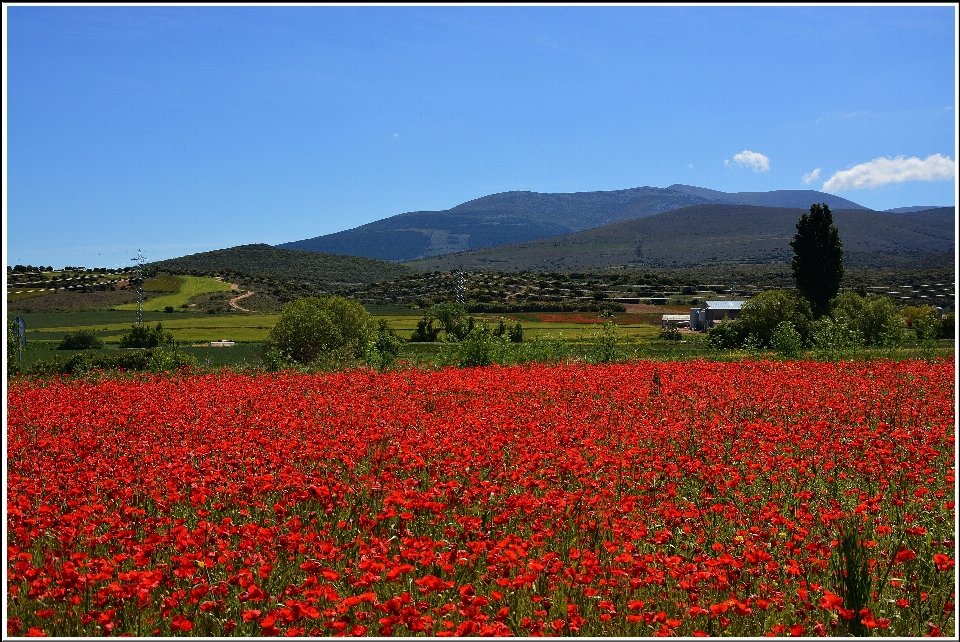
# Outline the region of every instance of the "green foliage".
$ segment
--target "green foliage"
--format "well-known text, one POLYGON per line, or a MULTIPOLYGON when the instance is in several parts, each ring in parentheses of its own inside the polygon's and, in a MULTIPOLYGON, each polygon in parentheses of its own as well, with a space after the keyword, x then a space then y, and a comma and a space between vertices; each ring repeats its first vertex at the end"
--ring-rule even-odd
POLYGON ((785 359, 795 359, 801 356, 803 352, 803 340, 801 336, 789 321, 783 321, 776 326, 771 339, 771 346, 778 355, 785 359))
POLYGON ((15 333, 17 325, 13 320, 7 322, 6 343, 6 350, 7 362, 6 371, 8 377, 18 373, 20 369, 20 364, 18 359, 19 341, 15 333))
POLYGON ((378 327, 374 338, 368 349, 367 356, 367 361, 376 367, 381 371, 385 370, 394 363, 402 348, 403 342, 392 330, 388 328, 385 320, 381 319, 378 323, 378 327))
POLYGON ((320 360, 327 361, 363 358, 373 335, 372 319, 359 303, 339 296, 321 298, 307 297, 284 305, 276 325, 271 329, 267 340, 268 350, 275 349, 297 363, 308 364, 320 360))
POLYGON ((494 337, 486 325, 480 324, 474 326, 463 338, 460 342, 458 353, 457 364, 462 367, 471 367, 491 365, 494 361, 495 351, 495 345, 504 340, 494 337))
POLYGON ((953 339, 955 336, 955 314, 951 313, 943 315, 940 320, 940 339, 953 339))
POLYGON ((913 328, 914 322, 925 317, 936 317, 936 308, 930 305, 912 306, 908 305, 901 308, 900 313, 906 321, 907 326, 913 328))
POLYGON ((913 325, 917 339, 917 343, 923 357, 928 358, 932 357, 940 336, 941 328, 940 320, 936 318, 935 313, 927 316, 923 316, 914 320, 913 325))
POLYGON ((122 348, 151 348, 170 345, 173 345, 173 337, 172 333, 166 332, 162 329, 162 324, 158 322, 155 328, 151 329, 146 325, 142 325, 136 324, 132 326, 131 331, 122 336, 119 345, 122 348))
POLYGON ((570 344, 561 337, 545 337, 523 342, 512 342, 507 335, 497 336, 495 332, 481 324, 477 324, 461 342, 448 344, 442 348, 439 360, 439 365, 457 365, 463 367, 471 367, 495 364, 507 365, 534 362, 561 362, 572 354, 570 344))
POLYGON ((448 301, 437 304, 428 310, 428 314, 437 320, 440 324, 448 339, 452 339, 458 341, 462 341, 472 329, 473 318, 466 319, 467 312, 465 308, 457 303, 448 301))
POLYGON ((660 329, 659 336, 660 340, 675 341, 680 341, 682 338, 682 334, 678 328, 674 326, 665 326, 660 329))
POLYGON ((625 356, 622 344, 622 330, 612 321, 613 313, 600 313, 604 320, 595 332, 592 360, 596 363, 609 363, 621 359, 625 356))
POLYGON ((810 305, 805 299, 792 292, 783 290, 769 290, 761 293, 743 305, 739 318, 732 323, 738 326, 735 331, 742 337, 753 335, 759 347, 770 347, 774 332, 778 325, 785 321, 789 322, 804 342, 808 339, 811 316, 810 305))
POLYGON ((195 356, 178 350, 156 347, 143 350, 123 350, 112 353, 92 353, 80 352, 68 357, 57 355, 50 359, 40 360, 31 365, 27 371, 27 375, 40 376, 69 375, 81 375, 97 370, 117 370, 167 372, 184 367, 198 367, 198 361, 195 356))
POLYGON ((796 226, 797 232, 790 244, 794 251, 791 265, 797 289, 810 304, 814 315, 818 318, 829 311, 830 301, 837 295, 844 272, 842 243, 828 206, 824 204, 812 204, 809 212, 802 215, 796 226))
POLYGON ((870 295, 864 298, 853 292, 846 292, 835 298, 831 303, 831 316, 837 321, 842 322, 859 333, 867 345, 894 348, 902 345, 906 323, 893 300, 888 297, 880 295, 870 295))
POLYGON ((149 357, 147 365, 147 369, 153 372, 168 372, 185 367, 196 367, 199 365, 198 360, 195 356, 178 350, 166 349, 158 347, 150 351, 149 357))
POLYGON ((861 609, 869 606, 871 601, 871 589, 872 585, 868 561, 871 557, 860 538, 857 525, 853 523, 841 527, 837 546, 834 550, 831 560, 831 568, 835 583, 834 592, 843 599, 843 607, 853 611, 854 617, 843 622, 847 633, 856 637, 870 636, 870 631, 862 622, 859 614, 861 609))
POLYGON ((297 366, 296 362, 291 358, 289 354, 279 349, 266 345, 262 347, 258 358, 260 363, 265 370, 269 372, 275 372, 290 369, 295 369, 297 366))
POLYGON ((717 325, 707 331, 707 338, 709 346, 716 350, 728 350, 740 348, 746 338, 743 328, 737 321, 728 321, 717 325))
POLYGON ((844 317, 837 320, 827 317, 823 317, 811 323, 811 342, 818 353, 819 358, 831 361, 849 359, 855 356, 863 345, 864 341, 861 333, 855 328, 850 326, 844 317))
POLYGON ((434 325, 435 319, 426 313, 418 322, 417 326, 413 332, 410 339, 411 342, 435 342, 442 328, 434 325))
POLYGON ((103 348, 103 341, 97 336, 95 331, 91 329, 82 329, 75 332, 67 333, 63 338, 58 346, 57 350, 75 350, 98 349, 103 348))
POLYGON ((523 329, 519 321, 509 330, 509 340, 514 343, 519 343, 523 341, 523 329))

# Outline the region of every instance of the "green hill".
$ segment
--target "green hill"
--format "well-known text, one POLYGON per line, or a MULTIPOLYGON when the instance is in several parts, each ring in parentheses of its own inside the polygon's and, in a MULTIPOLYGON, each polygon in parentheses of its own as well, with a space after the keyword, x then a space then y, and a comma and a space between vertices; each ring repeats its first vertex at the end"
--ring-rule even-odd
POLYGON ((413 273, 410 268, 399 264, 370 258, 296 250, 279 249, 266 244, 247 245, 201 253, 151 263, 147 266, 150 271, 199 272, 219 273, 232 272, 275 279, 287 282, 303 282, 329 289, 340 289, 393 279, 413 273))

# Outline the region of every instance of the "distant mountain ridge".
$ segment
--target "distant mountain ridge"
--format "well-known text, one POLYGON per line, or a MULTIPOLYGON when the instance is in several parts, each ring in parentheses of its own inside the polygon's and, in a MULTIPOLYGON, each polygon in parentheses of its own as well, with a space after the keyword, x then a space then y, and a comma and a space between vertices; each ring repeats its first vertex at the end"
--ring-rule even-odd
MULTIPOLYGON (((744 263, 789 263, 792 253, 789 243, 795 234, 797 220, 808 209, 796 208, 776 208, 735 204, 707 204, 687 207, 648 217, 631 219, 561 236, 419 260, 408 264, 422 270, 483 269, 507 271, 553 271, 602 269, 620 267, 652 267, 671 268, 744 263)), ((955 208, 939 208, 909 214, 877 212, 862 208, 832 211, 843 245, 846 264, 867 267, 892 267, 931 260, 940 265, 955 249, 954 226, 955 208)))
POLYGON ((873 211, 847 199, 813 190, 788 190, 729 193, 676 183, 667 188, 641 187, 619 190, 569 193, 542 193, 526 191, 503 192, 474 199, 442 211, 420 211, 403 213, 340 232, 279 244, 276 248, 366 257, 396 262, 401 262, 540 239, 577 232, 626 220, 653 216, 691 206, 723 204, 808 209, 812 203, 827 203, 831 209, 873 211))
POLYGON ((712 200, 714 203, 809 209, 810 205, 814 203, 826 203, 831 209, 866 210, 870 209, 846 199, 834 195, 812 190, 777 190, 766 192, 749 192, 727 193, 679 184, 675 184, 666 189, 679 191, 712 200))

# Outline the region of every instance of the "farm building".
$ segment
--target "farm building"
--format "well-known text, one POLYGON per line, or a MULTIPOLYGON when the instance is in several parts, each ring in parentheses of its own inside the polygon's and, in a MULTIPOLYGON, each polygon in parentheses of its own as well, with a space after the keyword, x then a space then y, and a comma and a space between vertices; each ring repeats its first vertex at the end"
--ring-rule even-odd
POLYGON ((737 318, 745 301, 739 300, 734 301, 706 301, 704 308, 691 308, 689 320, 690 329, 704 331, 714 326, 718 321, 737 318))
POLYGON ((662 327, 688 327, 690 322, 691 317, 681 314, 679 315, 669 314, 662 315, 661 324, 662 327))

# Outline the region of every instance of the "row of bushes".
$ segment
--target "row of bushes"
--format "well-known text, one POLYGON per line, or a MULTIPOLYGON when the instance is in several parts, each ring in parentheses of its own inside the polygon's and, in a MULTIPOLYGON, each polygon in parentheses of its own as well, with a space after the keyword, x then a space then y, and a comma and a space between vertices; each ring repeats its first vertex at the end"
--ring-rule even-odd
MULTIPOLYGON (((154 328, 144 325, 134 325, 129 332, 122 335, 119 344, 120 348, 152 348, 172 345, 174 341, 172 333, 164 331, 160 322, 154 328)), ((59 350, 75 350, 102 349, 104 344, 101 338, 97 336, 95 330, 82 329, 74 332, 66 333, 57 348, 59 350)))
POLYGON ((159 348, 138 350, 127 350, 110 353, 95 353, 79 352, 70 356, 56 355, 50 359, 40 360, 34 363, 26 370, 25 374, 35 376, 72 375, 84 374, 96 370, 115 370, 165 372, 184 367, 199 367, 199 362, 195 356, 178 350, 159 348))
POLYGON ((953 337, 955 321, 952 313, 938 318, 933 307, 900 309, 891 298, 879 295, 861 296, 854 292, 844 293, 831 300, 829 314, 814 320, 810 304, 795 292, 769 289, 744 304, 738 319, 724 322, 707 332, 710 345, 718 349, 754 348, 758 349, 783 347, 796 344, 798 350, 804 347, 827 349, 833 346, 861 347, 865 346, 895 348, 901 346, 906 339, 908 327, 912 328, 919 343, 953 337))

